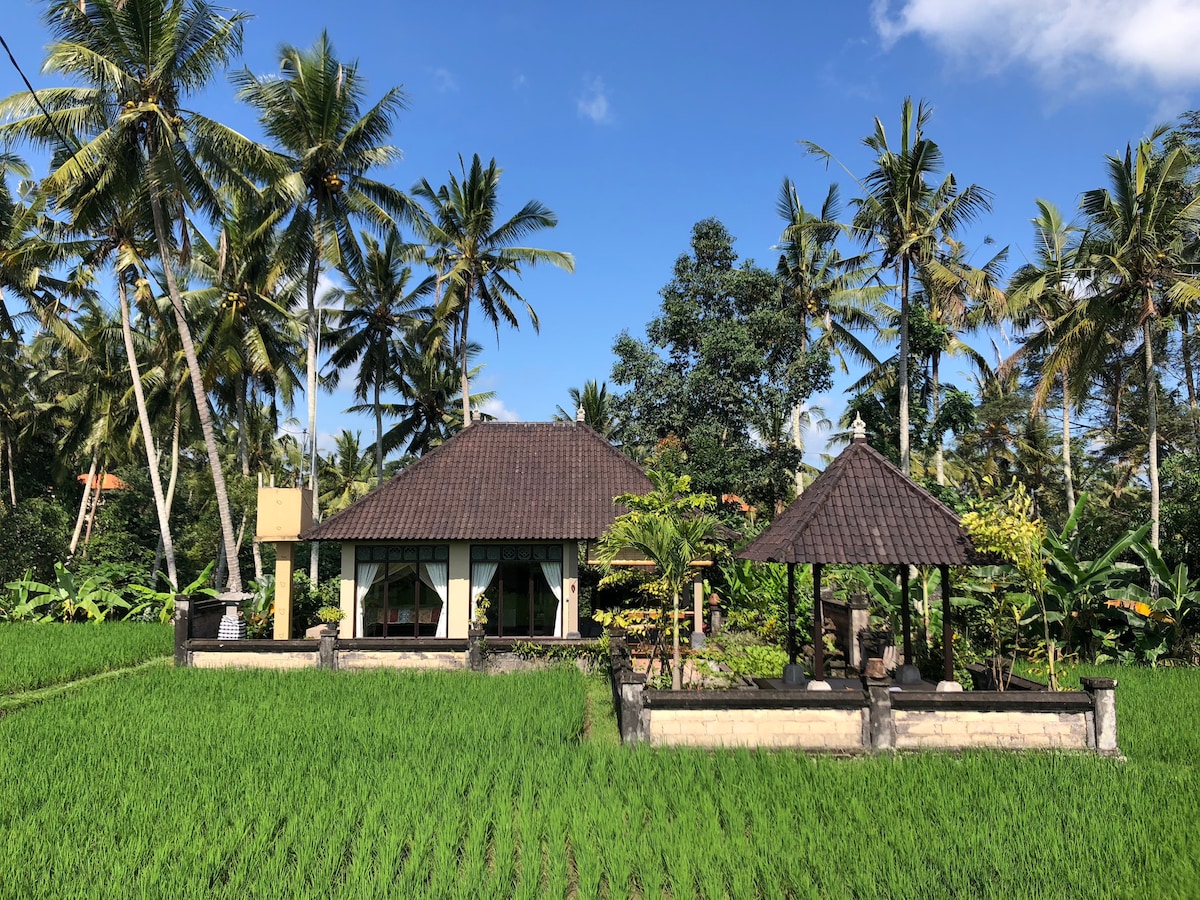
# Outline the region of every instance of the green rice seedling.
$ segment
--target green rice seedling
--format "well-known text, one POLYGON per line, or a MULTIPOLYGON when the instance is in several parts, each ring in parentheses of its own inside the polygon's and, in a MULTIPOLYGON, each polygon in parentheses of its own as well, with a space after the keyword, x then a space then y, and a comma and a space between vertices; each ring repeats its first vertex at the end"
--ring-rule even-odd
POLYGON ((133 666, 153 658, 167 656, 172 652, 172 633, 170 627, 154 623, 129 623, 122 622, 91 625, 55 623, 0 623, 0 695, 36 689, 102 672, 133 666))

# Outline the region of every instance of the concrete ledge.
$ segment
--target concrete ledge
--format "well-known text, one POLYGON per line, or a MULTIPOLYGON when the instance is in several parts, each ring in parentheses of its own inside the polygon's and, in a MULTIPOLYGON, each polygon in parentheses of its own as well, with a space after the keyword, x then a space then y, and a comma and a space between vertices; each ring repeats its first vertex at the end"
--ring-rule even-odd
MULTIPOLYGON (((317 648, 313 646, 310 652, 288 651, 265 653, 260 651, 240 652, 224 649, 217 651, 196 650, 191 652, 191 666, 197 668, 228 668, 287 669, 316 668, 319 662, 317 648)), ((232 643, 246 643, 241 641, 232 643)))
POLYGON ((338 638, 336 644, 336 650, 341 651, 357 650, 379 652, 466 652, 469 645, 468 639, 464 638, 394 638, 338 638))
POLYGON ((316 653, 319 645, 317 640, 307 639, 279 640, 281 641, 251 639, 227 641, 211 639, 193 639, 188 640, 186 647, 189 651, 212 653, 254 653, 273 654, 295 652, 309 652, 316 653))
POLYGON ((914 691, 906 690, 891 693, 891 704, 895 710, 924 710, 1014 712, 1083 712, 1092 708, 1092 699, 1086 692, 1041 692, 1025 691, 1011 692, 979 691, 957 692, 914 691))
POLYGON ((338 653, 338 669, 347 669, 392 668, 400 669, 458 670, 466 668, 465 650, 456 652, 451 650, 429 651, 405 651, 393 650, 381 651, 359 650, 343 650, 338 653))
POLYGON ((746 690, 712 691, 649 691, 645 692, 645 709, 717 709, 732 710, 759 709, 863 709, 867 704, 865 695, 862 691, 816 692, 785 692, 746 690))

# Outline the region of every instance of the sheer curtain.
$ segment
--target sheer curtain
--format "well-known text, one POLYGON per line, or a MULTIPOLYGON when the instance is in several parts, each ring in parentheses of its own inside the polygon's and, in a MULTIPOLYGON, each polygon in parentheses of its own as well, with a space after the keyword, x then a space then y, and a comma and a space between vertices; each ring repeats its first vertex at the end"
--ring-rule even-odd
POLYGON ((364 617, 363 606, 366 595, 378 576, 383 564, 377 562, 360 562, 357 566, 356 575, 357 583, 355 597, 356 628, 354 637, 364 637, 364 617))
POLYGON ((448 606, 448 563, 440 562, 422 563, 420 567, 420 575, 421 581, 435 591, 442 603, 435 634, 436 638, 445 638, 447 634, 448 606))
POLYGON ((495 575, 498 568, 498 562, 474 562, 471 568, 470 603, 469 616, 474 619, 476 598, 487 589, 495 575))
POLYGON ((543 574, 557 600, 557 606, 555 616, 554 637, 564 637, 563 607, 562 563, 556 561, 542 561, 541 566, 543 574))

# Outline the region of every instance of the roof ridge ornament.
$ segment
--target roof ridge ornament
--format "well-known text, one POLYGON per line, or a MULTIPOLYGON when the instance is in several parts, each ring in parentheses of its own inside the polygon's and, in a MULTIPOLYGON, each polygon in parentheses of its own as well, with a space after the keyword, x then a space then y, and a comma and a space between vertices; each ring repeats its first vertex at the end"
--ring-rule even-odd
POLYGON ((866 427, 865 423, 861 417, 861 413, 857 413, 852 425, 853 432, 852 437, 855 442, 866 441, 866 427))
POLYGON ((582 404, 578 406, 576 415, 575 419, 576 423, 585 423, 586 419, 585 409, 582 404))

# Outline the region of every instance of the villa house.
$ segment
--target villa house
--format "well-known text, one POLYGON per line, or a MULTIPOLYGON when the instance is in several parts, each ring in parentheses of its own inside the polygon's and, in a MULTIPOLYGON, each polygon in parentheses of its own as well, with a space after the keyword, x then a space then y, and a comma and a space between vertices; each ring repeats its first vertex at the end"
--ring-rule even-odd
POLYGON ((578 553, 580 543, 600 538, 621 510, 611 502, 618 494, 647 492, 652 486, 640 467, 583 423, 523 423, 475 422, 361 500, 301 534, 301 539, 342 542, 340 638, 407 637, 466 638, 475 598, 487 600, 485 633, 499 637, 562 637, 578 631, 578 553))

